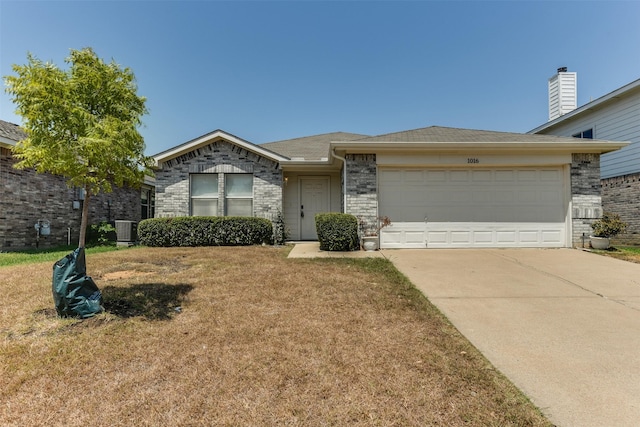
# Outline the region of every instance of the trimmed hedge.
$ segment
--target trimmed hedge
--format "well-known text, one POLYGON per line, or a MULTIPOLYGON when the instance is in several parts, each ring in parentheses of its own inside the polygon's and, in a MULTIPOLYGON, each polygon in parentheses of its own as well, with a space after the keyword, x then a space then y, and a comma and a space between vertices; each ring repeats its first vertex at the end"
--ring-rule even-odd
POLYGON ((271 244, 273 236, 273 229, 271 221, 262 218, 246 217, 175 217, 173 218, 161 218, 145 219, 139 223, 137 232, 141 244, 148 246, 162 247, 181 246, 240 246, 267 243, 271 244))
POLYGON ((353 251, 359 249, 358 230, 358 222, 356 217, 350 214, 336 213, 320 213, 315 216, 316 228, 321 250, 332 251, 353 251))

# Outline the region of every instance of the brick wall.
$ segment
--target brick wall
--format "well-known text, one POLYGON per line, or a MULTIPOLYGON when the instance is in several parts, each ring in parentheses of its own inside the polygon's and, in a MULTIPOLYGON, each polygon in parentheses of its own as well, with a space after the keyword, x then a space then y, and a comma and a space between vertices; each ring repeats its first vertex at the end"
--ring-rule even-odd
POLYGON ((219 140, 181 156, 160 164, 160 170, 156 172, 156 217, 190 216, 189 175, 193 173, 219 173, 219 187, 218 212, 225 212, 224 205, 224 174, 231 173, 250 173, 254 175, 253 188, 253 212, 254 216, 271 219, 275 217, 278 210, 282 211, 282 174, 278 163, 260 156, 228 142, 219 140))
POLYGON ((599 154, 583 154, 572 154, 571 175, 572 215, 573 234, 572 238, 574 246, 581 246, 583 233, 588 236, 592 233, 591 225, 596 219, 602 217, 602 201, 600 189, 600 158, 599 154))
MULTIPOLYGON (((51 247, 67 244, 67 232, 70 227, 72 244, 77 244, 81 217, 81 202, 78 209, 74 209, 73 202, 79 200, 79 190, 68 188, 62 177, 49 174, 36 174, 32 169, 20 170, 13 168, 14 161, 9 150, 2 147, 0 151, 0 250, 7 251, 36 247, 36 231, 33 225, 40 219, 48 220, 51 225, 51 234, 40 238, 39 247, 51 247)), ((116 187, 113 193, 97 195, 90 200, 90 213, 89 222, 112 221, 118 219, 139 221, 141 213, 140 202, 140 191, 132 188, 120 189, 116 187)))
POLYGON ((619 214, 622 220, 628 224, 627 231, 613 240, 620 243, 640 245, 640 173, 636 173, 617 177, 608 178, 601 181, 602 187, 602 200, 603 210, 605 211, 619 214))
POLYGON ((345 212, 362 218, 368 222, 374 222, 378 211, 377 186, 377 166, 375 154, 349 154, 345 157, 347 170, 346 199, 346 208, 345 212))

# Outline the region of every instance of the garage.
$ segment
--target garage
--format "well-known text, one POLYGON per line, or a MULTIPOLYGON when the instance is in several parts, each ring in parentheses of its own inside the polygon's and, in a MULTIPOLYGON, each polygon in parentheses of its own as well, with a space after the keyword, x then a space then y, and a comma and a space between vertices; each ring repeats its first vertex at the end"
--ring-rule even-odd
POLYGON ((424 168, 378 167, 378 214, 390 217, 394 223, 380 231, 381 248, 530 247, 565 247, 570 240, 568 234, 569 179, 565 167, 559 165, 539 167, 494 167, 452 168, 438 167, 424 168))

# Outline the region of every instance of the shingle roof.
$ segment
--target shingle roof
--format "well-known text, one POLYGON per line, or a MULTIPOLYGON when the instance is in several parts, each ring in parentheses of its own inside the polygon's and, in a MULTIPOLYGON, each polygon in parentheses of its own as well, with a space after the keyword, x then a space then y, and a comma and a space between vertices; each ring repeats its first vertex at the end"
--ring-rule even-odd
POLYGON ((359 139, 358 143, 377 142, 442 142, 446 143, 465 142, 564 142, 576 142, 576 138, 545 135, 536 135, 516 133, 466 129, 433 126, 423 128, 380 135, 372 137, 359 139))
POLYGON ((26 138, 27 136, 25 132, 17 125, 6 121, 0 120, 0 137, 16 142, 26 138))
POLYGON ((360 134, 341 132, 334 132, 323 134, 261 144, 260 146, 290 158, 303 158, 306 160, 320 160, 329 156, 330 141, 352 141, 359 140, 369 136, 360 134))

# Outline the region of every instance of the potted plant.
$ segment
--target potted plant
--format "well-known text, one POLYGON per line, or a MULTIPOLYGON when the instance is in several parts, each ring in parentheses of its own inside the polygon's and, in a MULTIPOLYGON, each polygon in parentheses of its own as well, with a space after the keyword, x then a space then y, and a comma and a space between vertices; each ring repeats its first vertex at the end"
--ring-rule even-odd
POLYGON ((590 238, 591 247, 595 249, 605 249, 609 248, 611 238, 625 231, 627 224, 621 220, 619 214, 609 213, 605 212, 602 217, 591 224, 591 228, 593 229, 593 234, 590 238))
POLYGON ((362 246, 365 251, 376 251, 379 247, 379 233, 382 228, 391 225, 391 221, 389 217, 383 216, 378 217, 368 220, 361 216, 358 217, 361 237, 362 239, 362 246))

